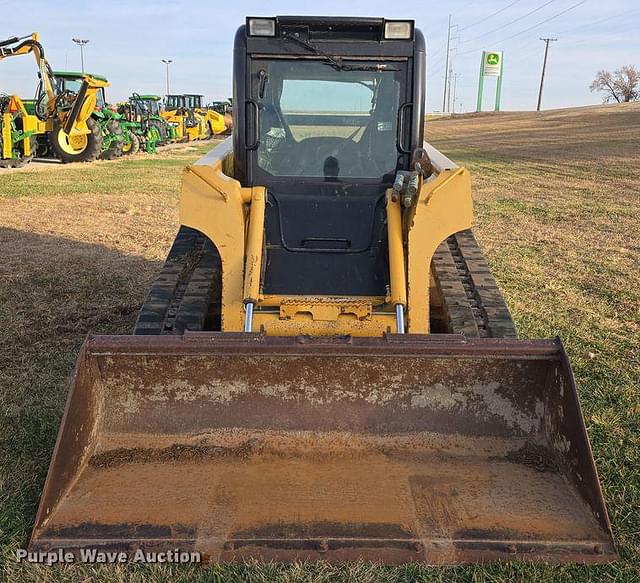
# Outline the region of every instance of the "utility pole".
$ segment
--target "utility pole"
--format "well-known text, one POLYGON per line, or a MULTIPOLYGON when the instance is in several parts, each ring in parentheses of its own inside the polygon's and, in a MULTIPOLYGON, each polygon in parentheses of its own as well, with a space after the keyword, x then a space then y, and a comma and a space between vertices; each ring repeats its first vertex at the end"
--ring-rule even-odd
POLYGON ((451 108, 452 92, 451 88, 452 82, 455 76, 454 72, 452 67, 449 68, 448 77, 447 102, 447 112, 451 112, 451 108))
POLYGON ((555 38, 540 38, 541 41, 545 42, 545 49, 543 65, 538 98, 537 107, 537 111, 541 110, 542 99, 544 83, 547 63, 549 47, 550 42, 555 42, 559 39, 555 38))
POLYGON ((170 92, 169 87, 169 66, 173 61, 170 59, 163 59, 161 60, 166 66, 166 95, 169 95, 170 92))
POLYGON ((85 71, 84 66, 84 62, 83 49, 85 45, 89 43, 89 39, 72 38, 72 41, 80 47, 81 59, 81 70, 83 74, 85 71))
POLYGON ((444 83, 443 100, 442 111, 445 112, 447 103, 447 87, 449 79, 449 68, 450 48, 452 23, 452 17, 450 13, 448 23, 447 45, 446 52, 445 77, 444 83))
POLYGON ((452 105, 451 112, 455 114, 456 99, 457 87, 457 80, 461 75, 458 73, 454 73, 453 78, 453 90, 452 105))

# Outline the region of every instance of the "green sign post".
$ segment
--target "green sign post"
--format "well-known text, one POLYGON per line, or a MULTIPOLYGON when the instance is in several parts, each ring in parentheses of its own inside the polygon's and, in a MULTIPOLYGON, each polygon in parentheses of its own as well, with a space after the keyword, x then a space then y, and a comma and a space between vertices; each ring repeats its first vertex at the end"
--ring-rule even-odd
POLYGON ((497 81, 495 105, 495 111, 500 111, 501 97, 503 74, 503 63, 504 61, 503 52, 499 51, 483 51, 482 55, 479 79, 479 84, 477 102, 477 112, 482 111, 484 84, 485 77, 497 77, 497 81))

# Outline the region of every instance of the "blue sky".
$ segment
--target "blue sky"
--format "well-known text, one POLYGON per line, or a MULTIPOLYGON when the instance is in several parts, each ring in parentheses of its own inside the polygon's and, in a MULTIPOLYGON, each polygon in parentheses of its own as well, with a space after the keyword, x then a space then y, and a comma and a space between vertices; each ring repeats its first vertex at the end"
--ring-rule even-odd
MULTIPOLYGON (((158 0, 151 2, 116 0, 96 2, 80 0, 0 0, 2 38, 38 31, 54 68, 80 69, 79 49, 70 41, 73 36, 91 39, 85 50, 86 70, 106 75, 112 83, 108 96, 110 102, 125 98, 133 91, 164 94, 165 69, 160 59, 171 58, 171 92, 204 93, 208 101, 231 96, 232 37, 246 15, 311 14, 382 16, 392 18, 414 18, 426 36, 429 49, 428 110, 439 110, 442 104, 447 17, 452 14, 454 26, 452 47, 453 67, 458 75, 456 109, 471 110, 475 105, 481 50, 505 50, 503 109, 531 109, 535 107, 544 47, 539 37, 559 37, 551 47, 543 107, 552 108, 600 103, 600 97, 587 89, 598 69, 614 69, 626 64, 640 65, 640 2, 636 0, 523 0, 469 0, 433 1, 327 0, 315 4, 286 1, 215 2, 211 0, 158 0)), ((5 60, 0 65, 0 92, 32 96, 36 85, 36 69, 31 57, 5 60)), ((490 108, 494 85, 490 79, 485 90, 486 106, 490 108)))

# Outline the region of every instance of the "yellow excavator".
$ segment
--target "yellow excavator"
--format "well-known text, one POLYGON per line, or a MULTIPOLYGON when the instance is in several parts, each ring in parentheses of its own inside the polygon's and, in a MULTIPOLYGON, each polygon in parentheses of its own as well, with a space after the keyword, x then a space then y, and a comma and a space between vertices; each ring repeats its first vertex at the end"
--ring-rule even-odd
POLYGON ((321 559, 334 562, 358 560, 452 564, 498 560, 599 563, 615 560, 616 552, 569 361, 559 340, 518 340, 510 313, 473 235, 470 174, 423 141, 426 72, 425 41, 412 20, 308 17, 249 18, 234 37, 234 135, 184 171, 180 209, 181 225, 166 262, 142 307, 132 336, 88 336, 81 350, 30 543, 31 550, 181 550, 210 561, 321 559))
POLYGON ((12 37, 0 43, 0 59, 33 53, 37 64, 40 80, 36 98, 32 100, 23 100, 15 95, 0 101, 2 112, 2 135, 3 139, 2 160, 28 160, 34 155, 36 146, 34 136, 45 136, 53 151, 64 161, 92 161, 101 154, 101 131, 91 116, 96 106, 98 95, 108 83, 87 75, 83 76, 77 92, 61 90, 47 59, 38 32, 24 37, 12 37))
MULTIPOLYGON (((20 96, 4 94, 0 96, 0 133, 1 137, 0 166, 7 167, 16 167, 21 166, 30 161, 36 153, 36 135, 45 133, 46 129, 44 120, 29 112, 20 96)), ((47 66, 37 33, 33 34, 27 37, 12 37, 0 42, 0 60, 10 57, 34 52, 41 76, 50 82, 47 66)))

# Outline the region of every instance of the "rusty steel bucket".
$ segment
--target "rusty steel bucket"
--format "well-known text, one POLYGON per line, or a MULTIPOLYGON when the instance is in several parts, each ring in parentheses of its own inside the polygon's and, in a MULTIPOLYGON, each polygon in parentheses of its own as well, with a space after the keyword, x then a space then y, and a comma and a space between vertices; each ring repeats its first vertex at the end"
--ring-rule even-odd
POLYGON ((335 562, 360 559, 391 563, 418 561, 435 565, 513 559, 598 563, 615 559, 616 552, 569 363, 559 341, 467 340, 457 336, 390 336, 379 339, 270 338, 262 335, 189 333, 182 337, 90 337, 82 348, 30 543, 31 550, 98 548, 103 550, 196 551, 209 561, 323 559, 335 562))

